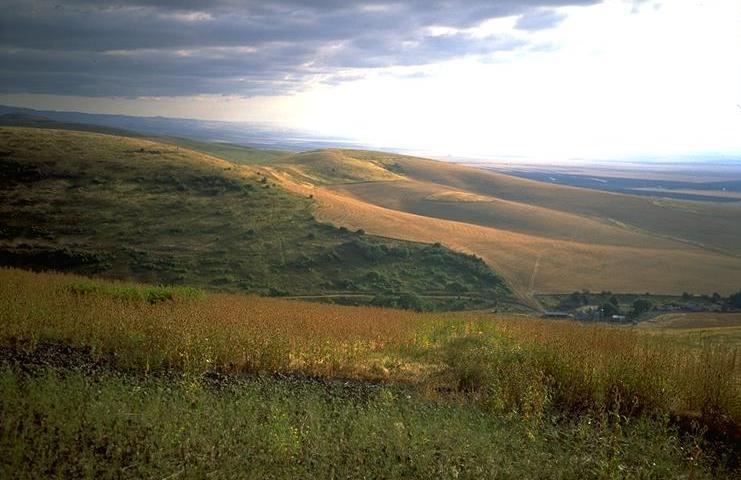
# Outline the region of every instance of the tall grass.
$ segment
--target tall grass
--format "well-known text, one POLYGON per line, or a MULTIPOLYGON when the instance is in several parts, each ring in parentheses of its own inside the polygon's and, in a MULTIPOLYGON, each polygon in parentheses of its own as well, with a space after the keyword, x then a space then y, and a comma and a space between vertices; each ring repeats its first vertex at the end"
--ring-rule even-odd
MULTIPOLYGON (((94 357, 112 362, 117 368, 153 371, 173 370, 197 373, 209 371, 230 372, 275 372, 298 371, 315 375, 360 374, 353 370, 363 368, 361 359, 389 343, 403 341, 414 324, 415 316, 409 312, 371 308, 351 308, 241 295, 211 294, 198 298, 174 295, 172 301, 148 302, 145 293, 130 295, 116 283, 95 282, 72 275, 31 273, 19 270, 0 269, 0 338, 31 349, 40 342, 63 341, 74 346, 90 348, 94 357), (86 285, 84 294, 80 294, 80 285, 86 285)), ((137 287, 136 292, 152 292, 151 287, 137 287)))
POLYGON ((380 380, 416 384, 432 398, 450 392, 474 398, 493 411, 515 413, 532 422, 541 422, 550 410, 571 414, 612 412, 626 416, 659 416, 672 414, 709 419, 736 431, 741 423, 741 360, 734 345, 687 346, 668 337, 645 335, 636 329, 481 314, 423 314, 389 309, 335 306, 237 295, 211 294, 206 296, 174 295, 171 301, 150 302, 142 296, 114 295, 116 284, 95 281, 89 289, 96 294, 79 294, 79 284, 91 281, 68 275, 32 273, 13 269, 0 269, 0 342, 31 351, 42 342, 61 342, 88 349, 93 357, 121 369, 147 372, 172 371, 200 374, 205 372, 300 373, 314 376, 380 380))
POLYGON ((685 459, 684 442, 657 422, 644 418, 620 429, 608 422, 596 422, 596 416, 538 428, 536 436, 518 419, 491 415, 474 405, 452 402, 431 402, 402 390, 384 387, 350 389, 342 382, 289 381, 263 377, 219 388, 158 377, 143 378, 107 373, 95 378, 77 371, 43 371, 20 381, 13 371, 0 365, 0 478, 320 478, 447 478, 451 479, 506 478, 677 478, 694 466, 694 478, 712 478, 702 460, 696 466, 685 459))

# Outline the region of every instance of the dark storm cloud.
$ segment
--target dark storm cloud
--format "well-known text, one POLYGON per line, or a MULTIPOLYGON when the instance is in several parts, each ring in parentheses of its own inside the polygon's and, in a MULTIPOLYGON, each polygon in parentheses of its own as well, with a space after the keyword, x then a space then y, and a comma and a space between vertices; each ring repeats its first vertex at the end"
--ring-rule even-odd
POLYGON ((180 0, 80 1, 12 0, 4 2, 0 23, 0 87, 4 93, 45 93, 96 96, 123 96, 213 94, 270 94, 294 90, 311 78, 335 82, 347 78, 342 69, 428 64, 458 57, 518 48, 523 44, 506 37, 472 38, 462 32, 433 37, 426 32, 425 27, 440 26, 462 29, 475 26, 490 18, 521 14, 517 27, 527 29, 548 28, 560 20, 548 7, 594 3, 595 0, 516 0, 441 1, 427 0, 366 2, 297 0, 259 1, 216 0, 210 1, 180 0))

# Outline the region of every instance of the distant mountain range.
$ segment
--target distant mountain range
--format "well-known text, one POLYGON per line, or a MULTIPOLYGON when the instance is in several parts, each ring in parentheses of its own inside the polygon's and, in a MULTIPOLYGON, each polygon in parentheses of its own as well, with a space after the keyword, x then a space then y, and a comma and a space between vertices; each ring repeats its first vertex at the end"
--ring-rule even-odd
POLYGON ((296 130, 278 128, 263 124, 242 122, 210 121, 161 117, 146 117, 106 114, 94 114, 75 112, 36 110, 27 108, 0 105, 0 124, 10 125, 41 126, 46 122, 77 124, 83 130, 90 130, 89 125, 103 126, 112 129, 111 133, 117 134, 134 132, 145 136, 182 137, 211 142, 222 142, 258 148, 300 151, 330 147, 361 148, 367 146, 342 138, 321 137, 315 134, 296 130))

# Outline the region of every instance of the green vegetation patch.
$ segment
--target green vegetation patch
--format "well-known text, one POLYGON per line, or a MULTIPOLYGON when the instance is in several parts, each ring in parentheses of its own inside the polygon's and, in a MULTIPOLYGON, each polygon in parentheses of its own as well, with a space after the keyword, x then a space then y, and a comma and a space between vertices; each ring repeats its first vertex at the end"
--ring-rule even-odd
POLYGON ((99 478, 210 478, 464 478, 668 478, 681 477, 691 470, 693 478, 731 477, 733 472, 713 471, 699 452, 704 445, 682 438, 662 420, 643 419, 628 422, 620 417, 585 417, 531 427, 515 418, 495 416, 468 402, 426 400, 417 394, 383 386, 303 379, 263 377, 234 381, 217 379, 137 378, 105 371, 91 376, 75 370, 42 369, 30 377, 4 365, 0 369, 0 410, 3 420, 0 429, 0 474, 3 478, 80 477, 99 478))
POLYGON ((207 142, 190 139, 174 137, 164 137, 162 138, 155 138, 154 140, 177 145, 192 150, 208 154, 239 164, 251 165, 268 164, 276 161, 292 153, 292 152, 280 150, 261 149, 228 143, 216 142, 207 142))
POLYGON ((317 184, 342 184, 349 183, 398 180, 402 178, 403 168, 394 162, 376 160, 367 155, 359 157, 354 156, 357 151, 333 149, 324 149, 304 152, 286 157, 279 162, 280 165, 293 174, 317 184))
POLYGON ((70 292, 79 295, 101 295, 119 299, 145 301, 152 304, 168 300, 183 299, 187 299, 191 300, 204 298, 205 294, 201 289, 190 287, 144 286, 132 285, 104 284, 90 281, 73 283, 68 287, 70 292))

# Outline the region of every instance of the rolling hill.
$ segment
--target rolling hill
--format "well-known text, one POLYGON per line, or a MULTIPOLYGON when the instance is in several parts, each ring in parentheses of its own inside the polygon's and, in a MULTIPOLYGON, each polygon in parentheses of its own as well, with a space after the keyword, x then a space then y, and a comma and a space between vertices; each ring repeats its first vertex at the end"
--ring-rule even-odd
MULTIPOLYGON (((172 225, 169 234, 143 229, 139 237, 128 232, 109 233, 105 240, 111 246, 112 237, 126 239, 128 249, 143 238, 161 238, 155 244, 171 236, 200 234, 202 244, 209 244, 223 256, 211 273, 185 274, 196 271, 192 262, 180 265, 161 278, 144 273, 157 263, 149 261, 137 273, 118 265, 108 273, 150 281, 189 282, 206 277, 218 287, 315 296, 341 294, 355 296, 357 302, 408 283, 404 280, 371 282, 356 275, 350 280, 294 280, 312 276, 294 269, 276 275, 274 267, 259 266, 257 277, 244 257, 229 252, 245 248, 233 238, 247 234, 228 225, 242 225, 257 241, 248 243, 248 258, 257 258, 264 252, 301 252, 297 265, 314 272, 322 256, 285 231, 315 214, 320 221, 342 227, 345 239, 329 241, 332 248, 351 240, 370 239, 352 236, 348 230, 361 230, 388 239, 443 244, 455 250, 480 257, 504 277, 521 298, 528 302, 535 293, 563 293, 582 289, 677 294, 685 291, 731 293, 741 282, 741 205, 682 201, 642 197, 544 183, 440 161, 372 151, 332 149, 292 153, 183 139, 126 139, 130 147, 118 146, 113 151, 128 151, 127 158, 146 158, 161 166, 179 156, 217 162, 221 173, 251 180, 255 202, 238 214, 226 186, 217 195, 230 208, 209 204, 191 208, 184 225, 172 225), (213 207, 226 215, 220 227, 206 212, 213 207), (215 241, 219 228, 231 233, 215 241), (288 195, 270 183, 277 183, 294 194, 288 195), (268 224, 286 222, 269 233, 268 224), (286 214, 265 215, 269 208, 286 214), (277 232, 290 243, 285 248, 277 232), (188 221, 198 228, 188 230, 188 221), (209 227, 213 238, 206 240, 209 227)), ((51 134, 49 130, 22 130, 29 150, 37 155, 52 147, 46 139, 74 137, 57 156, 111 150, 110 146, 94 145, 74 132, 51 134)), ((444 296, 455 281, 418 282, 412 290, 444 296)), ((85 202, 82 189, 67 187, 52 194, 85 202)), ((107 205, 128 201, 120 187, 107 189, 107 205)), ((166 198, 171 208, 178 197, 173 191, 168 198, 136 197, 157 202, 166 198)), ((167 177, 165 170, 138 176, 142 179, 167 177)), ((394 279, 395 269, 390 260, 382 277, 394 279)), ((158 255, 179 256, 161 245, 158 255)), ((162 214, 168 209, 152 204, 146 208, 162 214)), ((94 180, 96 171, 81 163, 90 176, 94 180)), ((154 187, 128 186, 137 192, 154 187)), ((125 250, 129 262, 138 255, 125 250)), ((98 180, 101 185, 110 185, 111 178, 98 180)), ((189 188, 173 183, 170 188, 189 188)), ((337 267, 329 277, 337 277, 337 267)), ((469 284, 466 289, 481 290, 469 284)))
POLYGON ((378 235, 428 242, 441 242, 455 249, 476 254, 504 275, 523 297, 539 292, 565 292, 582 289, 642 292, 680 293, 686 291, 730 293, 741 283, 741 205, 691 202, 640 197, 543 183, 435 160, 366 151, 329 150, 312 153, 312 162, 303 163, 298 175, 292 165, 274 164, 269 169, 275 179, 294 191, 313 195, 319 202, 318 217, 327 222, 365 230, 378 235), (376 166, 380 162, 393 166, 394 179, 379 178, 371 174, 358 174, 357 159, 376 166), (345 172, 337 169, 337 157, 354 159, 345 172), (334 179, 322 175, 328 166, 333 169, 334 179))
POLYGON ((202 153, 145 139, 63 130, 0 127, 0 264, 45 269, 53 269, 158 283, 190 285, 220 290, 257 292, 270 295, 311 296, 326 300, 426 308, 490 307, 510 297, 504 281, 478 258, 456 253, 444 247, 377 237, 319 223, 313 217, 313 200, 286 191, 269 181, 260 168, 238 165, 202 153))
POLYGON ((290 173, 293 178, 316 185, 327 185, 366 182, 388 181, 399 180, 403 178, 393 171, 398 169, 395 163, 387 162, 383 158, 373 159, 365 158, 352 152, 334 149, 303 152, 285 157, 275 164, 283 171, 290 173))
POLYGON ((211 142, 176 136, 167 136, 147 135, 129 130, 90 123, 82 123, 58 121, 42 115, 20 112, 13 112, 0 115, 0 126, 19 127, 80 131, 146 139, 161 143, 171 144, 211 155, 239 164, 254 164, 270 162, 286 156, 292 152, 282 150, 262 149, 225 142, 211 142))

